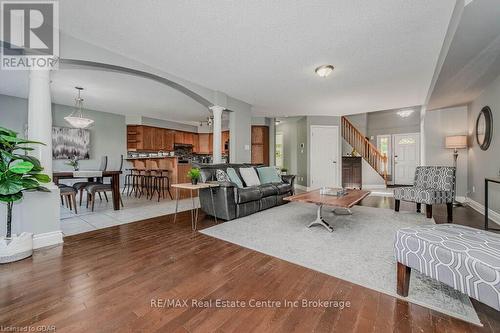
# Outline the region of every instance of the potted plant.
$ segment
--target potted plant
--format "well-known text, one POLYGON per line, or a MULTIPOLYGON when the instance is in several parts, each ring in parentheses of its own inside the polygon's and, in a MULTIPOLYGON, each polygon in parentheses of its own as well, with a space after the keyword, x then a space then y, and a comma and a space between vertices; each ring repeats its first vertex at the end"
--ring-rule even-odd
POLYGON ((72 156, 74 157, 70 158, 66 164, 67 165, 72 166, 74 169, 74 171, 78 171, 79 169, 79 162, 77 156, 72 156))
POLYGON ((199 178, 200 180, 201 174, 201 173, 199 168, 191 168, 187 174, 187 177, 191 179, 191 183, 194 185, 197 185, 199 178))
POLYGON ((0 239, 0 263, 6 263, 26 258, 32 255, 33 249, 33 234, 29 233, 23 233, 19 235, 12 235, 12 212, 13 204, 23 198, 23 192, 28 191, 40 191, 49 192, 49 190, 40 184, 50 182, 50 177, 42 173, 43 169, 38 159, 34 157, 26 155, 26 152, 33 150, 27 144, 43 144, 43 143, 26 140, 17 137, 17 133, 11 130, 0 127, 0 201, 7 204, 7 230, 6 237, 0 239))

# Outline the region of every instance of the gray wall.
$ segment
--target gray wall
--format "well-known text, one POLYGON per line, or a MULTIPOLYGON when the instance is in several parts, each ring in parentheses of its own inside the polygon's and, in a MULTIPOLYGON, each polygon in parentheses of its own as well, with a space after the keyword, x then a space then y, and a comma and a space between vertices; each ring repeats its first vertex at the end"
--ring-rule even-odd
MULTIPOLYGON (((142 117, 142 124, 145 125, 163 128, 179 130, 180 131, 194 132, 194 133, 198 132, 198 126, 194 126, 186 124, 179 123, 171 121, 162 120, 146 117, 142 117)), ((208 111, 207 114, 208 116, 208 111)))
POLYGON ((0 126, 8 128, 18 132, 20 136, 25 137, 25 130, 27 125, 28 109, 28 103, 27 99, 19 98, 0 94, 0 126))
MULTIPOLYGON (((80 165, 81 169, 95 169, 99 167, 102 156, 108 156, 108 170, 118 170, 120 162, 120 154, 126 156, 126 131, 125 116, 90 110, 85 110, 85 115, 95 121, 90 130, 90 142, 91 146, 90 153, 90 159, 80 161, 80 165)), ((53 104, 53 126, 70 127, 68 123, 63 118, 72 112, 72 108, 64 105, 53 104)), ((53 160, 53 170, 71 170, 71 167, 66 165, 67 160, 53 160)))
POLYGON ((251 162, 251 126, 252 120, 251 105, 227 96, 227 109, 233 111, 229 113, 230 146, 230 162, 235 163, 247 163, 251 162))
MULTIPOLYGON (((463 135, 467 134, 468 128, 468 108, 465 106, 429 111, 426 111, 424 127, 424 148, 426 165, 453 166, 453 150, 445 148, 445 137, 452 135, 463 135)), ((467 196, 468 152, 467 148, 458 150, 459 156, 457 162, 457 197, 463 197, 467 196)))
MULTIPOLYGON (((358 114, 347 116, 346 117, 358 130, 366 136, 367 136, 368 117, 368 113, 360 113, 362 114, 358 114)), ((352 148, 343 138, 342 141, 342 154, 344 155, 348 154, 352 152, 352 148)))
POLYGON ((408 117, 404 118, 397 115, 398 110, 391 110, 368 113, 367 116, 367 136, 371 139, 372 135, 374 137, 371 141, 376 144, 376 135, 391 134, 416 133, 420 133, 420 108, 415 108, 413 113, 408 117))
MULTIPOLYGON (((102 156, 108 155, 108 169, 119 169, 120 155, 123 154, 126 156, 126 133, 125 116, 90 110, 84 110, 85 114, 96 121, 90 129, 91 141, 90 160, 81 160, 80 164, 83 169, 94 169, 98 168, 102 156)), ((27 122, 28 104, 26 99, 0 95, 0 126, 11 128, 17 131, 23 136, 25 127, 27 122)), ((70 127, 63 118, 72 112, 72 108, 64 105, 52 104, 53 126, 70 127)), ((70 166, 65 165, 66 160, 53 160, 53 170, 71 170, 70 166)))
MULTIPOLYGON (((498 177, 500 168, 500 136, 499 132, 500 124, 500 77, 498 77, 480 96, 470 104, 468 116, 469 151, 468 168, 468 185, 471 199, 479 203, 484 205, 484 177, 498 177), (488 150, 484 151, 480 149, 475 139, 475 125, 476 119, 481 109, 487 105, 492 109, 494 128, 492 141, 488 150), (475 192, 472 191, 474 186, 475 192)), ((500 185, 490 185, 490 194, 489 207, 497 212, 500 212, 500 185)))
POLYGON ((307 186, 308 172, 308 136, 307 117, 301 117, 297 122, 297 175, 296 184, 303 186, 307 186), (299 145, 304 144, 302 149, 299 145))

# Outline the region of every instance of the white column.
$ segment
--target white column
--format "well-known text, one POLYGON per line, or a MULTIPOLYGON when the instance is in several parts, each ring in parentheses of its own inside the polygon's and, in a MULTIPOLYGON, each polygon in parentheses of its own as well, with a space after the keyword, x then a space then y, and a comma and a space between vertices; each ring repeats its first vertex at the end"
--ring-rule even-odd
MULTIPOLYGON (((55 245, 63 242, 60 221, 60 203, 59 188, 52 183, 44 184, 51 192, 25 192, 23 200, 14 205, 13 222, 13 231, 18 234, 24 232, 34 233, 33 242, 34 248, 38 248, 55 245)), ((39 159, 44 169, 44 173, 52 177, 52 120, 50 86, 50 72, 46 70, 32 70, 30 74, 29 85, 28 120, 28 139, 45 143, 45 146, 31 145, 36 149, 29 154, 39 159)), ((1 209, 6 205, 0 205, 0 216, 4 216, 1 209)))
POLYGON ((28 124, 28 140, 43 142, 46 145, 33 145, 34 151, 31 152, 31 155, 39 159, 44 169, 44 174, 52 175, 52 116, 51 105, 50 82, 50 70, 31 70, 29 80, 28 124))
POLYGON ((209 107, 213 114, 213 163, 222 163, 222 158, 221 145, 222 139, 221 129, 222 123, 222 112, 226 108, 216 105, 209 107))

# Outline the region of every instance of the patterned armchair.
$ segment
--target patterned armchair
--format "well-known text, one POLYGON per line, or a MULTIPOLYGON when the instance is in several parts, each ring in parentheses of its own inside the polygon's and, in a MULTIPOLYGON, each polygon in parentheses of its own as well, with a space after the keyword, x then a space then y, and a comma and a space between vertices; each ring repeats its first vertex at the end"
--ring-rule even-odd
POLYGON ((439 204, 447 204, 448 222, 452 222, 452 214, 453 202, 455 195, 454 191, 455 187, 455 175, 456 167, 432 166, 421 166, 416 169, 414 184, 412 187, 395 188, 394 192, 395 204, 395 212, 399 211, 401 200, 406 201, 415 202, 417 207, 417 212, 420 212, 422 202, 426 207, 426 212, 427 218, 432 218, 432 205, 439 204))

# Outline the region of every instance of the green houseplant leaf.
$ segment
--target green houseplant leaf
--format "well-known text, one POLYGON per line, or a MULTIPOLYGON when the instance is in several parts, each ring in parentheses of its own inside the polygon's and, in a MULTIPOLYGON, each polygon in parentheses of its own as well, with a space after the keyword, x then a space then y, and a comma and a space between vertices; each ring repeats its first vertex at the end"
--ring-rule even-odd
POLYGON ((10 166, 9 168, 9 172, 10 171, 17 174, 25 174, 29 172, 33 169, 34 165, 31 162, 23 161, 10 166))
POLYGON ((29 145, 42 144, 44 143, 24 139, 18 137, 16 132, 6 128, 0 127, 0 201, 7 203, 7 238, 11 237, 12 208, 13 203, 22 199, 24 191, 40 191, 44 192, 51 191, 40 184, 50 182, 50 177, 42 173, 43 169, 38 159, 32 156, 25 155, 27 152, 34 149, 29 145))

